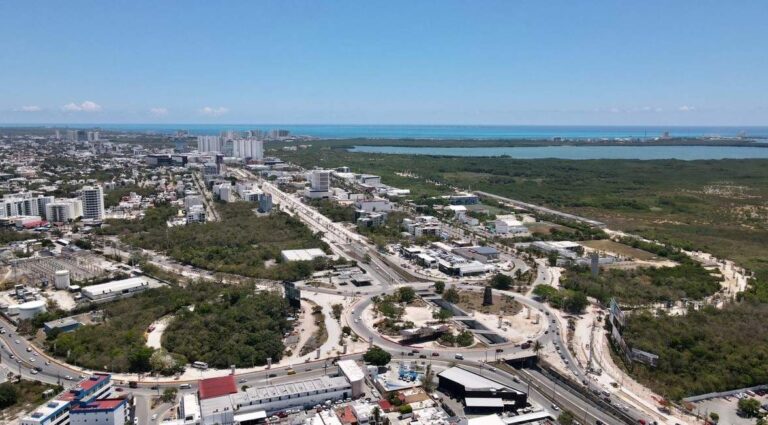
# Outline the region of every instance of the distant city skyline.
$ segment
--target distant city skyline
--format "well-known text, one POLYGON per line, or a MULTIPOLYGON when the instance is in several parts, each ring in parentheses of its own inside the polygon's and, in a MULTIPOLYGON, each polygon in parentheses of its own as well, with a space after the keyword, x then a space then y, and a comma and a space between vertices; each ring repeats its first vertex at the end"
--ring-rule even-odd
POLYGON ((768 29, 761 20, 768 14, 768 3, 761 1, 715 2, 654 0, 640 3, 582 2, 485 2, 443 1, 367 3, 341 2, 230 2, 219 4, 200 2, 73 2, 3 3, 0 13, 11 18, 0 28, 5 60, 0 70, 0 124, 102 124, 106 123, 193 124, 264 123, 276 124, 364 124, 754 126, 768 125, 768 60, 762 40, 768 39, 768 29))

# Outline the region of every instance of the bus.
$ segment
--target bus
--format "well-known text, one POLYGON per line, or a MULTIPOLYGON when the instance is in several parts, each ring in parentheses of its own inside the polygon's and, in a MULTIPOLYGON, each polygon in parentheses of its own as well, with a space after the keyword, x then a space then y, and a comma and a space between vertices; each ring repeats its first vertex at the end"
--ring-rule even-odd
POLYGON ((198 361, 196 361, 192 363, 192 367, 199 369, 205 370, 208 368, 208 364, 204 362, 198 361))

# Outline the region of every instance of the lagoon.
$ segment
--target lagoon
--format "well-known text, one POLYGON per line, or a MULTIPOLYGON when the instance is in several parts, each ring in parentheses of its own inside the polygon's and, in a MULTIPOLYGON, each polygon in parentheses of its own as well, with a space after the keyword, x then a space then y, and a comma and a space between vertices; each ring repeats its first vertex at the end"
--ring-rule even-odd
POLYGON ((665 159, 690 160, 747 159, 768 158, 768 147, 734 146, 581 146, 567 146, 511 147, 416 147, 394 146, 354 146, 349 152, 416 155, 450 156, 459 157, 493 157, 506 156, 516 159, 542 159, 549 158, 575 160, 612 159, 661 160, 665 159))

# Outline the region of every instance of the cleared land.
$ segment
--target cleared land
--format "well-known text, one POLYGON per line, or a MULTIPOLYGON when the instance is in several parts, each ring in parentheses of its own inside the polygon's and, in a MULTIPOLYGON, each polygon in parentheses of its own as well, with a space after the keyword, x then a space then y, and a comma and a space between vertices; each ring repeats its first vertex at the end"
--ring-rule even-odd
POLYGON ((616 254, 622 256, 644 261, 649 261, 658 259, 658 257, 652 253, 625 245, 611 240, 591 240, 578 242, 587 247, 597 250, 616 254))

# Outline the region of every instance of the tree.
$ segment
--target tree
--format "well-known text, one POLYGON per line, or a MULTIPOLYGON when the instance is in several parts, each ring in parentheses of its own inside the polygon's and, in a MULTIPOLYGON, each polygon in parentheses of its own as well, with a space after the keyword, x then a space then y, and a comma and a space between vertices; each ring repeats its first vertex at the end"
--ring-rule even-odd
POLYGON ((154 354, 154 349, 150 347, 137 347, 128 355, 129 367, 130 372, 146 372, 152 370, 151 359, 153 352, 154 354))
POLYGON ((558 420, 559 424, 564 425, 570 425, 574 424, 575 420, 574 416, 570 411, 566 410, 563 410, 558 417, 558 420))
POLYGON ((456 342, 459 346, 464 347, 471 346, 474 342, 474 337, 472 333, 468 331, 464 331, 458 334, 456 338, 456 342))
POLYGON ((445 288, 445 283, 441 281, 438 281, 434 283, 435 292, 439 294, 442 294, 445 288))
POLYGON ((363 356, 363 360, 367 363, 378 366, 384 366, 388 364, 391 359, 391 355, 387 352, 378 346, 374 346, 369 349, 363 356))
POLYGON ((711 412, 709 415, 710 418, 712 422, 717 423, 719 420, 719 414, 716 412, 711 412))
POLYGON ((350 327, 346 325, 342 327, 342 334, 345 335, 350 335, 352 332, 351 327, 350 327))
POLYGON ((582 313, 589 303, 587 299, 586 295, 580 292, 575 292, 563 299, 563 308, 567 311, 574 314, 582 313))
POLYGON ((14 405, 18 400, 19 395, 18 391, 14 385, 10 382, 6 382, 0 385, 0 409, 8 407, 14 405))
POLYGON ((177 393, 177 389, 172 387, 171 387, 164 389, 161 399, 163 402, 168 403, 172 402, 175 400, 177 393))
POLYGON ((550 253, 548 256, 548 264, 553 267, 557 265, 558 255, 555 253, 550 253))
POLYGON ((403 415, 409 414, 413 412, 413 409, 410 404, 405 404, 399 407, 399 412, 402 416, 403 415))
POLYGON ((459 302, 460 301, 460 297, 458 292, 453 286, 444 291, 443 295, 443 299, 454 304, 459 302))
POLYGON ((412 287, 408 286, 404 286, 397 289, 397 294, 399 302, 409 303, 415 299, 416 295, 415 291, 412 287))
POLYGON ((533 343, 532 348, 533 352, 538 356, 541 351, 543 348, 543 347, 542 343, 538 340, 537 340, 533 343))
POLYGON ((501 290, 507 290, 511 288, 513 281, 511 277, 505 274, 501 273, 496 273, 498 274, 494 275, 490 282, 491 286, 496 289, 501 290))
POLYGON ((338 303, 332 305, 332 313, 334 318, 338 320, 340 319, 343 311, 343 305, 338 303))
POLYGON ((739 411, 745 416, 750 418, 757 417, 759 413, 761 406, 759 401, 754 398, 745 398, 739 400, 737 406, 739 411))
POLYGON ((441 309, 433 314, 433 318, 437 320, 442 323, 449 319, 449 318, 453 316, 453 313, 449 310, 442 308, 441 309))

